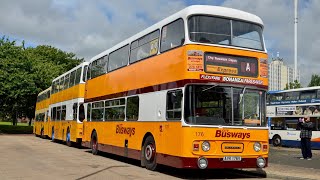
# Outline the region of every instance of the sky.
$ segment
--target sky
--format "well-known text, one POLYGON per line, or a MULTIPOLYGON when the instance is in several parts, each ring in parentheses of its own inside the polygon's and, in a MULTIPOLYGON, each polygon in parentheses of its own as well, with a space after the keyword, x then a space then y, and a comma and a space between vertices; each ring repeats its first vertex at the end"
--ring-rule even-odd
MULTIPOLYGON (((281 58, 283 58, 286 64, 294 67, 294 15, 293 0, 188 0, 81 0, 1 0, 0 11, 0 37, 5 36, 18 42, 25 40, 27 46, 50 45, 66 51, 75 53, 77 57, 89 60, 94 56, 150 26, 170 15, 190 5, 200 4, 228 7, 237 9, 252 13, 260 17, 264 23, 264 36, 267 50, 270 58, 276 57, 278 51, 281 58)), ((312 74, 320 74, 320 0, 299 0, 298 17, 298 65, 301 75, 301 82, 304 87, 308 85, 312 74)))

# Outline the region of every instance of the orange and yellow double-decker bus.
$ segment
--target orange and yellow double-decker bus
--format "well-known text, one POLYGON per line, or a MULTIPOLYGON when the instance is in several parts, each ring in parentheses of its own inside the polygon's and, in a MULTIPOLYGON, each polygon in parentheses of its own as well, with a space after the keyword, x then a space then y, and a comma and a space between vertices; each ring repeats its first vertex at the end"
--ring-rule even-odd
POLYGON ((220 168, 263 168, 267 166, 268 160, 268 131, 265 114, 265 99, 268 82, 267 55, 263 38, 263 23, 260 18, 252 14, 238 10, 228 8, 209 6, 191 6, 176 13, 94 57, 90 61, 87 76, 85 99, 86 119, 83 123, 82 145, 91 148, 94 155, 102 151, 140 160, 142 165, 151 170, 156 169, 157 163, 178 168, 197 168, 201 169, 220 168))
POLYGON ((35 114, 34 125, 34 129, 33 133, 37 136, 42 136, 40 137, 44 138, 48 136, 48 131, 49 113, 50 95, 51 87, 39 93, 37 97, 36 107, 35 114))
POLYGON ((84 113, 84 106, 83 104, 84 100, 85 88, 85 79, 88 63, 84 62, 65 73, 56 78, 52 81, 51 94, 49 110, 50 117, 51 121, 49 123, 49 137, 53 140, 60 140, 65 141, 68 146, 72 146, 72 142, 81 143, 82 133, 83 128, 82 126, 82 122, 85 118, 84 113))

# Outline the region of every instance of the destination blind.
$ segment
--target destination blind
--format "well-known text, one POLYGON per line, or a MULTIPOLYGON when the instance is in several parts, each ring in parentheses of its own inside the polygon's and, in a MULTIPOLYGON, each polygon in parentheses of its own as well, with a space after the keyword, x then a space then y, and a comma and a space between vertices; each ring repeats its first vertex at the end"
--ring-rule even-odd
POLYGON ((228 55, 212 53, 207 53, 206 52, 204 61, 205 67, 205 72, 210 73, 221 74, 225 74, 238 76, 251 77, 257 77, 258 75, 258 62, 256 58, 249 57, 245 57, 228 55))

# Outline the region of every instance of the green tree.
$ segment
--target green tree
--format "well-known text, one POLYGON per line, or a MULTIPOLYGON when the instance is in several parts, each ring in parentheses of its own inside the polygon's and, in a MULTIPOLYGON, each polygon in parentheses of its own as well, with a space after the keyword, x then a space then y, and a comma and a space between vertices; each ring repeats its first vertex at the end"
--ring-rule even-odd
POLYGON ((296 80, 293 82, 288 83, 290 84, 286 84, 286 88, 285 86, 284 90, 293 89, 302 88, 301 84, 296 80))
POLYGON ((0 107, 2 107, 0 117, 2 119, 7 119, 9 118, 13 120, 13 124, 16 124, 16 118, 18 117, 25 116, 29 118, 34 118, 34 114, 37 94, 50 86, 53 79, 63 73, 69 70, 83 61, 83 59, 76 58, 74 53, 68 53, 53 47, 41 45, 41 46, 25 48, 23 42, 21 46, 16 45, 16 41, 11 41, 5 37, 0 38, 0 107))
POLYGON ((308 86, 308 87, 319 86, 320 86, 320 76, 315 74, 313 74, 311 78, 311 80, 308 86))

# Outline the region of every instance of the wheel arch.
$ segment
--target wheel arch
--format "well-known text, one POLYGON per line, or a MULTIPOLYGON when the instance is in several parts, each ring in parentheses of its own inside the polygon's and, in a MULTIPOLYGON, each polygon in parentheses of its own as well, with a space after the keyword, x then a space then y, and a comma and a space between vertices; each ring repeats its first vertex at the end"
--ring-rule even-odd
POLYGON ((274 134, 272 137, 273 140, 275 137, 280 137, 280 139, 282 139, 280 135, 278 134, 274 134))
MULTIPOLYGON (((98 136, 98 133, 97 133, 96 129, 93 129, 90 136, 92 139, 93 133, 96 133, 96 135, 98 136)), ((97 137, 96 138, 97 138, 97 137)))
POLYGON ((142 146, 143 147, 146 140, 148 136, 152 136, 155 141, 155 145, 156 143, 156 141, 152 133, 151 132, 147 132, 144 136, 140 147, 141 147, 141 151, 142 150, 142 146))

